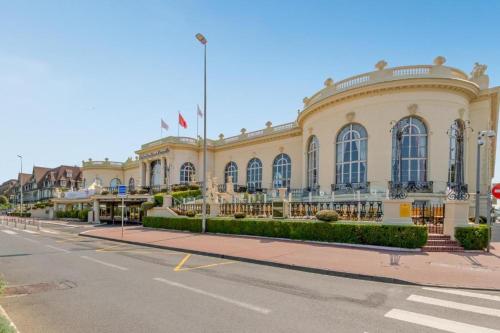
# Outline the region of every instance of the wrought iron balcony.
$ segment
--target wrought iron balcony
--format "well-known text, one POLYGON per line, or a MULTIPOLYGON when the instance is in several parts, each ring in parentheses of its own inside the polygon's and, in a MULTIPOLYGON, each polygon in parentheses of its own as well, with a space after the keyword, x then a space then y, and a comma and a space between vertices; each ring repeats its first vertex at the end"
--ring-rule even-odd
POLYGON ((408 193, 432 193, 433 191, 433 182, 431 181, 415 181, 399 182, 395 182, 389 181, 388 183, 388 187, 391 192, 395 190, 402 190, 408 193))
POLYGON ((448 182, 447 185, 448 190, 447 191, 447 198, 450 200, 468 200, 470 196, 469 193, 467 184, 462 184, 452 183, 448 182))
POLYGON ((335 184, 331 184, 331 191, 338 194, 351 193, 356 191, 360 191, 361 193, 365 193, 369 192, 370 186, 370 182, 364 182, 360 183, 355 183, 335 184))

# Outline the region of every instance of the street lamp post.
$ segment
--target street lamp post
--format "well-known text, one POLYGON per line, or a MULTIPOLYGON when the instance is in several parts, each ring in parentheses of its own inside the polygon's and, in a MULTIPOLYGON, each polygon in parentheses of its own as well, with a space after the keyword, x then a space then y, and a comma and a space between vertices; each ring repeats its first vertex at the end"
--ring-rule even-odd
POLYGON ((23 179, 22 175, 23 169, 22 165, 23 157, 22 155, 17 155, 17 156, 20 160, 20 195, 21 211, 20 215, 22 218, 23 214, 23 179))
MULTIPOLYGON (((486 131, 482 131, 478 133, 477 146, 476 174, 476 189, 475 212, 475 223, 478 224, 479 222, 480 206, 479 208, 480 196, 480 156, 480 148, 487 143, 484 139, 484 137, 491 139, 495 137, 496 135, 495 131, 491 130, 486 131)), ((487 177, 488 181, 487 192, 487 204, 486 202, 487 209, 486 213, 487 223, 489 230, 487 251, 489 252, 490 248, 491 230, 491 192, 490 194, 491 181, 489 167, 489 154, 488 149, 486 150, 487 164, 487 177)), ((487 148, 489 148, 488 144, 487 148)))
POLYGON ((201 33, 197 33, 196 38, 204 47, 204 111, 203 115, 204 127, 203 152, 203 183, 202 194, 203 198, 202 213, 202 232, 206 232, 206 202, 207 166, 207 140, 206 135, 207 125, 206 127, 207 119, 207 41, 205 37, 201 33))

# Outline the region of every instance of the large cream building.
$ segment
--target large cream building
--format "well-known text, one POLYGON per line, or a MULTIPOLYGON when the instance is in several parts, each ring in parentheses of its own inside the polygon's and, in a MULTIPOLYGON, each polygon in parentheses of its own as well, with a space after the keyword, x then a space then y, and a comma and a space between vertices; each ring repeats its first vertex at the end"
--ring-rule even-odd
MULTIPOLYGON (((227 182, 230 176, 241 191, 268 191, 285 186, 297 197, 307 197, 309 192, 315 195, 349 195, 358 190, 367 195, 383 196, 396 185, 406 190, 409 196, 426 200, 444 200, 449 189, 460 185, 472 193, 475 188, 477 141, 478 132, 485 130, 496 130, 499 108, 498 99, 500 87, 490 87, 485 65, 475 64, 470 75, 456 68, 445 66, 445 58, 437 57, 432 65, 419 65, 388 68, 385 61, 378 62, 374 71, 338 81, 327 79, 322 89, 303 100, 303 108, 291 123, 274 126, 269 121, 262 130, 250 132, 243 129, 239 135, 208 140, 208 173, 220 184, 227 182)), ((123 163, 87 161, 83 163, 83 173, 87 186, 97 181, 104 187, 113 187, 120 183, 132 187, 161 188, 174 184, 202 181, 203 144, 200 140, 184 137, 167 137, 143 145, 135 152, 137 156, 123 163)), ((481 193, 485 194, 493 172, 496 140, 485 138, 486 143, 482 148, 481 193)))

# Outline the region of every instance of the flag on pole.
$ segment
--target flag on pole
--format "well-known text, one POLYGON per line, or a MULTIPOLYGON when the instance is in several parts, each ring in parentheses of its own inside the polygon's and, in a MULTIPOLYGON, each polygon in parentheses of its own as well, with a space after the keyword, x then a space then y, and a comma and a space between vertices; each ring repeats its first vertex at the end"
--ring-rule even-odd
POLYGON ((202 118, 203 118, 203 113, 200 108, 198 104, 197 107, 197 115, 202 118))
POLYGON ((169 126, 162 118, 161 121, 161 128, 165 129, 167 131, 169 130, 169 126))
POLYGON ((187 129, 188 125, 186 121, 183 117, 179 111, 178 119, 179 125, 185 129, 187 129))

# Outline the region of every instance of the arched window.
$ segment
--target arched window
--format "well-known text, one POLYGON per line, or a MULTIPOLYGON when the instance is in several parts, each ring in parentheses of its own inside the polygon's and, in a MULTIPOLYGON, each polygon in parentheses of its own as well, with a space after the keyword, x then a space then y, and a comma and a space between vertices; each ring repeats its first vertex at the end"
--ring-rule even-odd
POLYGON ((456 119, 452 124, 449 132, 450 140, 449 166, 448 179, 448 186, 453 187, 457 185, 464 185, 464 147, 465 125, 464 121, 460 119, 456 119))
POLYGON ((425 182, 427 178, 427 130, 425 124, 419 119, 415 117, 408 117, 400 120, 394 127, 392 131, 392 143, 393 147, 392 166, 392 181, 397 184, 411 182, 425 182))
POLYGON ((132 176, 129 180, 129 185, 128 183, 129 190, 134 190, 135 188, 135 180, 132 176))
POLYGON ((180 171, 180 183, 182 184, 186 184, 191 182, 194 180, 195 172, 195 168, 193 164, 189 162, 186 162, 181 166, 180 171))
POLYGON ((103 184, 102 179, 98 177, 95 177, 94 180, 94 184, 98 186, 102 186, 103 184))
POLYGON ((316 189, 318 185, 319 165, 319 142, 316 136, 314 135, 310 137, 307 148, 307 186, 309 189, 311 191, 316 189))
POLYGON ((290 157, 286 154, 282 153, 275 157, 273 164, 273 188, 290 188, 291 176, 291 161, 290 157))
POLYGON ((160 160, 156 160, 152 162, 151 163, 151 169, 150 182, 151 186, 160 186, 161 184, 161 164, 160 160))
POLYGON ((260 159, 256 158, 252 158, 248 163, 247 168, 247 188, 252 191, 254 191, 257 189, 261 189, 262 187, 262 163, 260 159))
POLYGON ((364 127, 358 124, 351 123, 343 127, 337 136, 336 141, 336 184, 340 185, 349 184, 364 184, 367 180, 367 133, 364 127))
POLYGON ((122 184, 121 183, 120 179, 116 178, 113 178, 110 182, 110 186, 109 186, 111 190, 117 190, 118 186, 122 184))
POLYGON ((233 177, 232 178, 232 183, 237 184, 238 184, 238 168, 236 163, 232 161, 226 165, 224 173, 224 179, 225 183, 228 183, 229 176, 233 177))

